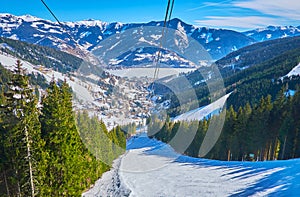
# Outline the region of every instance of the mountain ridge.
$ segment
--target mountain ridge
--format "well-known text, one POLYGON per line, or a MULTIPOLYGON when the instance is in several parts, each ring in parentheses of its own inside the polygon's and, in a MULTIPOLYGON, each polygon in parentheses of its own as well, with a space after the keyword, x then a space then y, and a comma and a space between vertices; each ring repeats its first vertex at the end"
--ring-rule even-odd
MULTIPOLYGON (((111 23, 104 22, 97 20, 86 20, 74 22, 62 22, 63 28, 58 24, 59 23, 30 16, 30 15, 17 16, 10 14, 0 14, 0 36, 7 37, 13 39, 55 48, 69 52, 70 48, 74 47, 78 45, 82 50, 91 51, 102 41, 112 35, 123 32, 128 29, 146 26, 163 27, 163 21, 153 21, 146 23, 131 23, 125 24, 117 22, 111 23), (71 40, 68 34, 73 38, 71 40)), ((217 59, 232 51, 247 45, 251 44, 255 41, 241 33, 229 30, 217 29, 213 29, 204 27, 200 28, 186 23, 177 18, 170 20, 169 27, 184 30, 186 34, 197 40, 207 51, 211 53, 213 59, 217 59), (234 42, 229 42, 224 39, 224 44, 222 37, 232 40, 234 42)))
MULTIPOLYGON (((161 34, 160 30, 163 25, 163 21, 152 21, 144 23, 126 23, 114 22, 110 23, 99 20, 89 19, 73 22, 61 22, 62 28, 59 23, 29 15, 16 16, 8 13, 0 14, 0 36, 22 41, 30 43, 53 48, 70 53, 79 57, 88 59, 95 64, 100 64, 89 54, 102 45, 104 40, 114 35, 120 34, 132 28, 155 27, 159 27, 153 33, 151 39, 158 38, 161 34)), ((178 30, 182 32, 199 43, 206 51, 210 55, 212 60, 217 60, 239 49, 253 44, 262 41, 261 37, 268 37, 268 39, 274 39, 282 37, 282 31, 291 33, 285 33, 286 37, 294 36, 300 34, 300 28, 294 27, 268 27, 264 29, 258 29, 246 32, 239 32, 232 30, 218 28, 198 27, 187 23, 177 18, 175 18, 169 21, 169 28, 178 30), (272 30, 272 36, 268 36, 272 30)), ((144 64, 150 64, 154 61, 148 56, 154 56, 155 52, 150 53, 143 53, 135 52, 132 53, 132 58, 128 60, 127 59, 117 58, 115 62, 120 63, 109 65, 116 68, 121 67, 128 67, 128 65, 138 65, 142 62, 144 64)), ((187 65, 184 67, 191 67, 183 61, 165 61, 170 65, 187 65)), ((140 42, 152 42, 148 39, 140 42)))

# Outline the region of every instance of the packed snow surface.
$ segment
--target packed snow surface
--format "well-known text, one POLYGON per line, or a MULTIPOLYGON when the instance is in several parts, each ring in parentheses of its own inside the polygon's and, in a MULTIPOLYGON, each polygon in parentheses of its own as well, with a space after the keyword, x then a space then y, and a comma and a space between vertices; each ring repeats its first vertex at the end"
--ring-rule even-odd
POLYGON ((117 195, 117 193, 132 197, 183 196, 282 196, 300 196, 300 159, 284 161, 258 162, 235 162, 219 161, 196 158, 181 155, 177 153, 168 145, 154 139, 149 139, 145 133, 141 133, 127 141, 127 152, 116 161, 121 163, 108 173, 114 173, 113 177, 109 181, 106 174, 98 181, 93 189, 84 194, 84 196, 111 196, 112 189, 117 195), (115 177, 119 180, 119 184, 115 185, 115 177), (97 189, 102 192, 101 194, 97 193, 97 189))

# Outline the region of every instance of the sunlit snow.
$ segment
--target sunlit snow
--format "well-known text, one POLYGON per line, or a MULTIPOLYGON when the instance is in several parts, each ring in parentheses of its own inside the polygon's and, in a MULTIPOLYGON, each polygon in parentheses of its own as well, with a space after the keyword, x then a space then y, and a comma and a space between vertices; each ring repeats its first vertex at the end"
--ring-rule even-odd
POLYGON ((178 154, 168 145, 153 139, 149 139, 144 132, 128 140, 127 145, 127 152, 116 161, 113 170, 105 174, 102 179, 98 180, 94 188, 82 196, 111 196, 112 192, 119 194, 128 195, 132 197, 179 196, 273 196, 300 196, 300 160, 277 161, 265 162, 231 162, 210 160, 185 156, 178 154))
POLYGON ((286 76, 288 77, 300 75, 300 63, 290 71, 286 76))

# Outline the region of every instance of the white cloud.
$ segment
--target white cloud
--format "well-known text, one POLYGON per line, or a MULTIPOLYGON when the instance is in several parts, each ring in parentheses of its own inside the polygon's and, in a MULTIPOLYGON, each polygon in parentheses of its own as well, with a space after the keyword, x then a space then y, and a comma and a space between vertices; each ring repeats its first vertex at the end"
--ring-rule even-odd
POLYGON ((283 17, 290 20, 292 19, 300 21, 300 4, 299 0, 253 0, 243 1, 239 0, 232 3, 233 6, 241 8, 246 8, 258 11, 262 13, 279 17, 283 17))
POLYGON ((209 16, 204 18, 195 22, 201 26, 217 27, 228 28, 239 30, 264 27, 271 25, 299 25, 300 21, 300 4, 299 0, 237 0, 225 0, 217 3, 213 2, 204 2, 202 6, 192 10, 197 10, 201 8, 208 7, 214 7, 219 9, 220 11, 217 16, 209 16), (229 10, 234 10, 234 16, 229 16, 229 10))
POLYGON ((207 19, 201 20, 197 20, 195 21, 198 25, 202 26, 215 27, 219 27, 235 29, 249 29, 261 27, 265 27, 269 25, 278 25, 277 20, 272 18, 255 16, 239 17, 226 17, 212 16, 208 16, 207 19))
POLYGON ((195 8, 190 9, 187 11, 193 11, 201 9, 208 7, 214 7, 219 6, 217 7, 223 6, 227 6, 227 5, 226 3, 234 1, 232 0, 223 0, 225 1, 217 2, 203 2, 203 5, 195 8))

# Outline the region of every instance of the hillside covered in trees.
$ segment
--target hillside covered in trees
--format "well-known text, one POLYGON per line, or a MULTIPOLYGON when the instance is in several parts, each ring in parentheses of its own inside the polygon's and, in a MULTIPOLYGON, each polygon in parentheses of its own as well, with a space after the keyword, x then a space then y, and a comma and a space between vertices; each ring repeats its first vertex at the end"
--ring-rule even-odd
MULTIPOLYGON (((299 133, 300 129, 300 94, 298 85, 295 95, 292 96, 287 93, 287 86, 283 86, 272 103, 271 95, 262 97, 258 103, 252 106, 248 103, 244 107, 239 107, 237 111, 232 106, 226 111, 225 122, 221 135, 214 147, 205 157, 210 159, 225 160, 233 160, 237 161, 250 160, 260 161, 271 160, 300 158, 300 137, 299 133)), ((157 118, 149 122, 149 135, 167 143, 171 141, 178 131, 179 127, 183 128, 183 133, 187 133, 193 130, 194 127, 198 129, 191 144, 184 153, 190 156, 199 157, 199 149, 206 133, 211 119, 203 119, 202 121, 182 122, 169 122, 171 121, 162 122, 157 118)))
POLYGON ((91 186, 103 173, 109 169, 112 161, 121 154, 123 153, 126 145, 125 136, 119 127, 108 132, 105 126, 102 122, 90 117, 84 112, 75 114, 72 108, 72 93, 70 88, 65 81, 58 85, 53 79, 48 88, 39 105, 37 96, 34 92, 34 87, 29 84, 29 79, 22 70, 20 61, 18 61, 14 73, 10 73, 1 67, 0 112, 0 196, 79 196, 85 190, 91 186), (99 154, 105 155, 108 160, 100 160, 99 154), (106 141, 100 138, 106 135, 106 141), (94 139, 97 141, 89 142, 90 139, 94 139))
MULTIPOLYGON (((229 72, 220 70, 221 74, 223 78, 225 91, 228 93, 233 92, 227 102, 229 105, 233 105, 236 111, 239 107, 243 107, 248 102, 252 105, 258 103, 261 97, 266 97, 269 93, 273 99, 275 98, 277 93, 285 83, 288 83, 291 88, 295 88, 295 85, 300 83, 299 77, 294 77, 292 80, 289 78, 282 79, 286 74, 299 64, 300 60, 300 48, 292 42, 298 43, 299 37, 284 40, 290 44, 281 46, 280 51, 285 51, 281 53, 274 52, 271 56, 271 51, 276 51, 280 41, 275 40, 266 42, 271 42, 272 44, 262 48, 250 46, 248 47, 256 49, 258 51, 252 51, 245 59, 245 65, 258 54, 261 50, 265 49, 267 57, 260 58, 260 63, 251 66, 241 70, 237 69, 236 71, 232 70, 229 72)), ((166 84, 162 83, 158 83, 154 86, 156 94, 162 95, 162 101, 171 99, 171 104, 168 113, 171 117, 175 117, 180 113, 192 110, 198 106, 203 106, 208 104, 211 102, 209 94, 210 93, 206 83, 213 83, 216 76, 211 76, 211 78, 205 82, 200 83, 203 79, 203 73, 209 73, 210 68, 201 68, 194 72, 168 81, 166 84), (186 80, 190 83, 190 87, 181 87, 182 81, 186 80), (191 102, 188 98, 191 98, 194 93, 195 93, 198 99, 191 102), (177 90, 176 96, 172 90, 177 90)), ((260 47, 263 44, 259 43, 260 47)), ((242 52, 245 49, 241 49, 242 52)))
POLYGON ((68 53, 64 52, 51 48, 28 43, 16 40, 13 40, 8 38, 0 37, 0 52, 3 53, 9 54, 13 56, 27 61, 35 65, 41 65, 47 68, 51 68, 60 72, 65 73, 76 70, 83 64, 84 60, 68 53))

